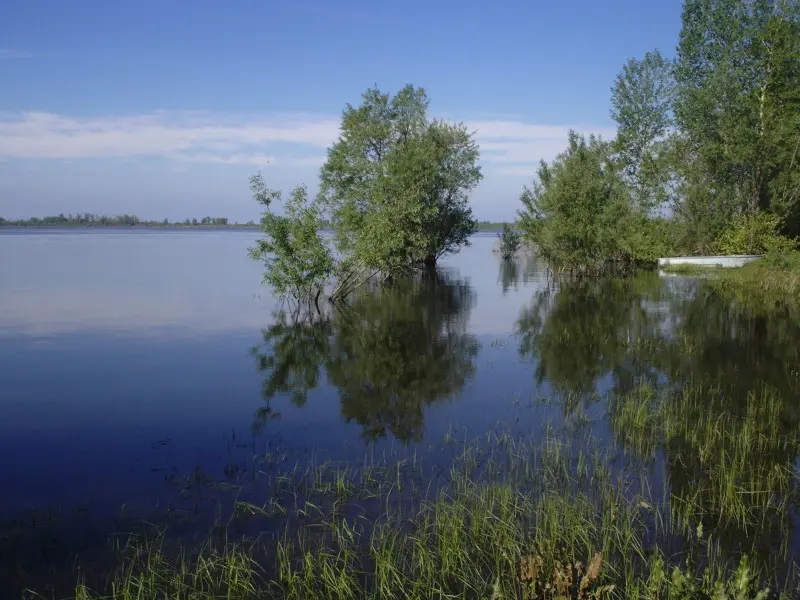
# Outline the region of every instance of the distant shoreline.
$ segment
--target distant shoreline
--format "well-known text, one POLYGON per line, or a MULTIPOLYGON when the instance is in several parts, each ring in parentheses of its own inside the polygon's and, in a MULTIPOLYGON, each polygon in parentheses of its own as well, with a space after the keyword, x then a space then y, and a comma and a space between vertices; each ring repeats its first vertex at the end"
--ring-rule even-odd
POLYGON ((198 230, 217 229, 240 229, 261 230, 259 225, 238 224, 228 225, 215 225, 211 224, 205 225, 187 225, 178 223, 174 224, 171 223, 166 225, 162 224, 144 224, 134 225, 114 224, 104 225, 96 224, 92 225, 76 224, 41 224, 31 225, 9 224, 0 224, 0 229, 126 229, 194 229, 198 230))
MULTIPOLYGON (((260 225, 239 224, 227 225, 200 225, 171 224, 166 225, 160 224, 144 224, 134 225, 112 224, 107 225, 59 224, 41 224, 31 225, 9 224, 0 224, 0 231, 9 230, 86 230, 91 229, 114 230, 230 230, 242 230, 261 231, 260 225)), ((476 232, 498 232, 502 230, 502 226, 493 223, 488 226, 479 225, 476 232)), ((334 231, 329 227, 323 227, 320 231, 334 231)))

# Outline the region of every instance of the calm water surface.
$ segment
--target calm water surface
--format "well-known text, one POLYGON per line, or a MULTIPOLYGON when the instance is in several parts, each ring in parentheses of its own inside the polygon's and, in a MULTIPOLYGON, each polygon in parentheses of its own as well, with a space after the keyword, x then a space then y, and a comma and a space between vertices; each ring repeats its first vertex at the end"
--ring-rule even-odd
MULTIPOLYGON (((778 394, 781 428, 796 432, 800 411, 796 398, 800 360, 800 325, 781 307, 763 312, 722 297, 701 281, 646 274, 634 279, 555 286, 531 257, 505 265, 491 252, 495 235, 476 235, 471 247, 443 261, 438 273, 386 290, 356 294, 345 309, 329 310, 327 320, 294 320, 261 284, 261 267, 245 256, 257 233, 245 231, 48 230, 44 231, 0 231, 0 282, 0 522, 9 528, 36 510, 88 514, 100 535, 126 505, 141 514, 181 502, 173 482, 187 472, 222 481, 246 473, 254 453, 285 452, 302 461, 312 455, 343 459, 393 447, 416 452, 430 463, 441 460, 438 449, 445 435, 478 435, 497 428, 536 436, 552 426, 570 427, 622 452, 621 467, 636 454, 619 441, 620 422, 611 397, 631 392, 645 380, 658 387, 701 384, 710 390, 708 409, 745 416, 757 390, 769 389, 778 394)), ((677 437, 645 459, 651 480, 674 493, 690 490, 704 476, 702 461, 690 462, 691 442, 677 437)), ((790 499, 791 519, 751 542, 770 549, 782 534, 796 548, 797 497, 790 499)), ((792 447, 753 459, 789 469, 796 480, 797 458, 792 447)))

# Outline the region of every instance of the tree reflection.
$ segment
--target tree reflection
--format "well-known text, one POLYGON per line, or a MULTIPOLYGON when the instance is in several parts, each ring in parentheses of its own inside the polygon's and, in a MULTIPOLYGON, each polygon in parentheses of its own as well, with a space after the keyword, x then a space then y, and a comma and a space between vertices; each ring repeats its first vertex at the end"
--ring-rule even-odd
POLYGON ((511 259, 499 261, 499 274, 498 279, 504 296, 511 289, 517 290, 521 277, 522 266, 518 258, 511 258, 511 259))
POLYGON ((659 317, 649 309, 659 300, 660 285, 657 277, 647 274, 635 279, 606 279, 590 281, 568 282, 539 291, 530 305, 522 310, 516 325, 520 354, 527 360, 535 362, 535 375, 537 384, 548 383, 558 395, 567 398, 586 398, 593 395, 601 378, 606 375, 613 375, 618 388, 629 388, 637 377, 647 373, 648 368, 631 349, 644 349, 643 341, 657 335, 659 317))
POLYGON ((447 399, 458 392, 474 373, 474 361, 478 351, 477 340, 467 333, 468 314, 474 303, 474 293, 466 283, 440 272, 427 272, 412 280, 395 281, 392 285, 363 290, 355 295, 348 306, 332 308, 329 315, 292 319, 284 313, 276 314, 274 324, 264 331, 264 343, 253 351, 259 370, 265 374, 263 389, 266 406, 261 412, 272 417, 271 401, 276 395, 288 393, 295 404, 302 407, 310 390, 318 386, 323 368, 329 384, 338 388, 343 418, 359 423, 366 439, 382 438, 389 434, 405 442, 420 438, 424 429, 424 409, 429 404, 447 399))
MULTIPOLYGON (((517 321, 520 354, 534 364, 537 384, 547 383, 563 399, 598 397, 608 391, 608 413, 616 444, 648 461, 663 455, 674 517, 695 528, 701 520, 725 549, 736 552, 758 550, 766 562, 777 549, 786 550, 792 526, 788 515, 797 510, 798 481, 794 464, 800 451, 800 415, 794 391, 800 380, 800 323, 786 310, 764 310, 753 304, 720 293, 712 282, 693 280, 660 280, 650 275, 627 280, 611 279, 566 284, 538 292, 517 321), (753 547, 740 547, 744 539, 753 547)), ((573 409, 572 403, 564 401, 565 411, 573 409)))

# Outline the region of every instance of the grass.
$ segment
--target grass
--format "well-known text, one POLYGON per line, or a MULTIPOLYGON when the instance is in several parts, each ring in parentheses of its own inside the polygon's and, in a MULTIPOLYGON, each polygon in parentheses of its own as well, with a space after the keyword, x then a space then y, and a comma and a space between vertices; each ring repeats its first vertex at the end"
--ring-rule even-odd
POLYGON ((777 295, 786 299, 794 299, 800 292, 800 251, 794 251, 787 254, 766 257, 740 267, 724 268, 714 265, 669 265, 660 269, 666 272, 685 275, 713 275, 715 283, 719 289, 746 298, 755 296, 757 298, 777 295))
POLYGON ((762 296, 778 295, 785 298, 796 298, 800 291, 800 251, 794 251, 788 254, 774 257, 769 256, 737 269, 730 269, 720 274, 720 283, 723 288, 735 291, 742 289, 748 292, 754 292, 762 296))
POLYGON ((658 448, 670 448, 669 462, 676 480, 671 487, 672 516, 676 526, 686 534, 701 524, 711 525, 721 535, 751 543, 764 534, 777 533, 779 542, 777 550, 784 556, 789 552, 791 509, 797 498, 798 475, 794 462, 800 447, 800 427, 783 425, 789 421, 783 413, 784 405, 775 393, 767 389, 749 395, 742 415, 721 408, 726 399, 719 389, 694 386, 677 393, 657 393, 650 385, 642 385, 633 393, 612 402, 612 426, 622 444, 644 458, 652 456, 658 448))
POLYGON ((541 440, 517 438, 502 430, 472 441, 459 441, 449 432, 440 452, 453 458, 428 471, 414 454, 369 458, 359 464, 311 461, 307 467, 288 466, 268 475, 270 494, 262 503, 238 501, 227 522, 199 548, 173 546, 163 534, 133 537, 118 551, 119 567, 107 578, 85 571, 73 596, 82 600, 261 598, 352 600, 359 599, 611 599, 703 598, 749 600, 777 597, 779 588, 787 599, 795 589, 793 578, 778 580, 778 570, 761 562, 753 552, 726 553, 717 533, 729 522, 760 528, 770 510, 788 510, 782 498, 793 482, 793 473, 765 471, 747 461, 748 455, 785 449, 796 451, 797 439, 782 432, 778 403, 768 395, 754 399, 752 411, 729 423, 702 416, 706 390, 690 390, 669 398, 643 385, 633 393, 611 404, 613 426, 623 432, 629 448, 651 458, 658 447, 686 441, 678 460, 700 455, 702 481, 692 482, 697 494, 681 499, 643 482, 644 473, 619 462, 627 460, 591 437, 576 441, 550 428, 541 440))

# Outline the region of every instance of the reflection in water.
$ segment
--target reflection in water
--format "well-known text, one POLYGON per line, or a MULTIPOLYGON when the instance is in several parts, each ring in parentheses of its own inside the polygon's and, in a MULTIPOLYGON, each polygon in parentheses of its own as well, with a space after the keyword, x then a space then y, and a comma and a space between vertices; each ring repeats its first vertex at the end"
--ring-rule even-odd
POLYGON ((534 280, 541 269, 534 255, 529 252, 522 252, 521 254, 510 259, 499 259, 499 265, 498 282, 502 290, 504 297, 510 290, 518 291, 521 283, 526 283, 534 280))
POLYGON ((720 295, 708 282, 684 280, 685 289, 668 289, 669 284, 648 274, 633 279, 567 283, 536 293, 530 305, 522 310, 517 325, 520 355, 534 361, 537 383, 547 382, 564 401, 564 411, 575 410, 575 398, 596 399, 607 392, 610 423, 617 445, 648 462, 663 455, 673 517, 693 531, 701 522, 725 551, 756 552, 766 561, 788 552, 794 529, 790 515, 796 512, 800 488, 795 464, 800 450, 800 420, 794 391, 800 380, 800 324, 781 311, 761 312, 720 295))
POLYGON ((586 398, 592 397, 601 378, 608 375, 614 376, 616 389, 630 389, 636 370, 647 371, 646 365, 641 364, 640 341, 654 337, 659 329, 658 314, 651 309, 658 304, 661 283, 657 276, 649 273, 634 279, 611 279, 564 283, 559 287, 552 286, 536 293, 531 304, 522 310, 516 326, 521 357, 536 363, 535 373, 537 384, 548 382, 555 392, 565 399, 586 398))
POLYGON ((259 370, 264 373, 263 394, 268 403, 258 412, 257 425, 275 416, 269 401, 279 393, 290 393, 294 405, 303 406, 309 391, 317 387, 323 368, 329 383, 339 390, 342 417, 360 423, 365 439, 376 439, 391 435, 405 442, 419 439, 424 431, 424 406, 449 398, 460 390, 474 373, 479 344, 467 331, 469 312, 475 301, 475 295, 467 283, 441 272, 428 272, 411 281, 399 281, 390 286, 364 290, 353 298, 348 306, 332 308, 327 315, 305 315, 292 319, 284 312, 276 313, 274 324, 264 331, 264 343, 253 350, 259 370))
POLYGON ((521 272, 521 265, 517 258, 511 258, 513 259, 501 260, 499 262, 499 276, 498 278, 504 295, 507 294, 510 289, 517 290, 519 285, 521 272))

